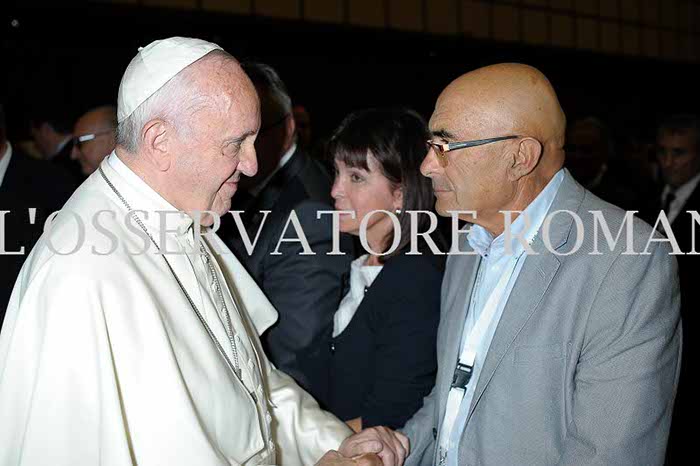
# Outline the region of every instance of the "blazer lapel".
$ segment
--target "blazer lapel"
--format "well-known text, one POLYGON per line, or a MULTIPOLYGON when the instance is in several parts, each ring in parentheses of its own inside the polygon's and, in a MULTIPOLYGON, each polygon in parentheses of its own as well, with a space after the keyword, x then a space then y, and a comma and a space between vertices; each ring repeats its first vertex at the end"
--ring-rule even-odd
MULTIPOLYGON (((538 308, 541 301, 560 265, 558 257, 545 248, 540 230, 531 248, 540 254, 527 257, 503 311, 485 360, 470 407, 467 423, 471 417, 497 369, 512 346, 519 333, 538 308)), ((548 213, 565 210, 578 213, 585 192, 584 188, 577 183, 565 169, 565 177, 548 213)), ((557 250, 567 244, 573 225, 573 217, 567 213, 560 213, 553 217, 549 227, 549 236, 552 249, 557 250)))

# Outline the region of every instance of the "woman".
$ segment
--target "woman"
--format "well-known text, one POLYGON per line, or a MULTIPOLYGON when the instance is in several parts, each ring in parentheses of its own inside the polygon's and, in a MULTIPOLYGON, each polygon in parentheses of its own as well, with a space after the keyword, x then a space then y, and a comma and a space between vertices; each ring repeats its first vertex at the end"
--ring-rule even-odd
MULTIPOLYGON (((430 181, 420 174, 419 167, 427 151, 428 132, 424 121, 413 111, 372 109, 353 113, 343 121, 330 140, 329 149, 335 163, 335 178, 331 194, 335 201, 335 210, 353 212, 339 215, 340 231, 361 236, 363 218, 370 212, 380 210, 395 213, 401 227, 395 238, 392 220, 386 213, 375 213, 366 219, 366 237, 360 241, 368 252, 351 263, 349 289, 335 314, 333 336, 329 344, 332 355, 328 408, 356 430, 377 425, 399 428, 421 407, 423 398, 432 389, 436 372, 435 342, 439 318, 440 290, 444 262, 443 257, 434 255, 426 245, 421 245, 421 255, 407 255, 410 245, 410 218, 408 211, 431 211, 434 201, 430 181)), ((427 213, 417 216, 419 233, 427 230, 429 222, 427 213)))

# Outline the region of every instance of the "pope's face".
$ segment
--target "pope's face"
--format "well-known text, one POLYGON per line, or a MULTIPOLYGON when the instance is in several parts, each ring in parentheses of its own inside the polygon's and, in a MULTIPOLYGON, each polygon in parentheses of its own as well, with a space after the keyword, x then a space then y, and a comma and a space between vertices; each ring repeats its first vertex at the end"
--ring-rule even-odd
MULTIPOLYGON (((188 128, 181 130, 178 137, 179 142, 176 172, 179 174, 174 178, 183 185, 177 190, 187 193, 186 210, 211 211, 223 217, 230 209, 232 196, 236 193, 241 175, 252 176, 258 171, 254 143, 260 124, 260 116, 258 99, 254 87, 240 69, 226 73, 226 66, 238 68, 235 63, 217 68, 217 73, 208 79, 215 81, 220 78, 219 88, 211 92, 204 106, 192 114, 187 124, 188 128)), ((209 215, 205 215, 200 219, 203 226, 211 225, 215 219, 209 215)))

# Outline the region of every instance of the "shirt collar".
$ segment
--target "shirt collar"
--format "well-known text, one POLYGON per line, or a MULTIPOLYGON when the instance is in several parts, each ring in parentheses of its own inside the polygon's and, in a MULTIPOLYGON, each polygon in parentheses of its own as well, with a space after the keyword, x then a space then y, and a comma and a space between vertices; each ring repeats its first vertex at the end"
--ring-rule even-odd
POLYGON ((6 141, 6 148, 3 155, 0 159, 0 187, 2 184, 9 165, 12 154, 12 147, 9 141, 6 141))
MULTIPOLYGON (((510 228, 512 241, 511 248, 513 256, 518 256, 524 251, 524 247, 515 237, 520 236, 525 238, 528 244, 532 243, 546 216, 564 178, 564 172, 561 168, 539 194, 512 223, 510 228), (525 219, 528 219, 527 225, 525 219)), ((500 257, 505 253, 505 231, 496 238, 482 226, 474 224, 466 238, 471 246, 483 259, 489 255, 500 257)))
POLYGON ((193 219, 186 213, 173 206, 126 165, 113 151, 101 164, 111 182, 129 204, 132 210, 146 211, 147 215, 139 215, 140 219, 151 229, 160 231, 164 226, 167 231, 182 234, 187 233, 193 224, 193 219), (118 176, 110 176, 111 172, 118 176), (165 214, 161 212, 174 212, 165 214))
POLYGON ((279 161, 277 166, 272 173, 268 175, 265 179, 249 190, 250 195, 253 197, 257 197, 263 190, 277 172, 288 163, 297 148, 297 144, 293 143, 289 149, 283 154, 279 161))
POLYGON ((674 193, 676 199, 685 199, 689 197, 695 189, 700 181, 700 173, 699 173, 675 190, 672 189, 668 184, 664 186, 662 197, 664 200, 670 192, 674 193))

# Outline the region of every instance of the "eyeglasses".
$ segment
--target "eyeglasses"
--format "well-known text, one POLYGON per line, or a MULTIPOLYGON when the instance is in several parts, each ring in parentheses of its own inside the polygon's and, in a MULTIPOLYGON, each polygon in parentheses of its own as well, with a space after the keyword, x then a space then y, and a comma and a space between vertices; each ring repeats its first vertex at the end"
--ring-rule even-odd
POLYGON ((74 147, 81 149, 83 144, 87 142, 95 139, 99 136, 115 132, 114 129, 109 129, 93 133, 86 134, 74 137, 72 140, 74 147))
POLYGON ((446 153, 455 150, 479 146, 505 140, 514 139, 522 137, 517 135, 509 135, 511 136, 506 136, 484 139, 446 143, 442 143, 429 140, 427 142, 431 149, 432 147, 444 167, 447 163, 446 153))

